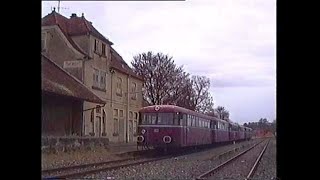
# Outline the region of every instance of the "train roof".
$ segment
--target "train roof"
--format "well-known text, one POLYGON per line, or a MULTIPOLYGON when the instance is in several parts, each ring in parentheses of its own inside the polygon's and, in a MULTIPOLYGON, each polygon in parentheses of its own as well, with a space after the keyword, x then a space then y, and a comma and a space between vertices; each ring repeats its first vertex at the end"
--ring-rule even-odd
POLYGON ((186 113, 192 115, 198 116, 199 117, 208 119, 225 123, 230 123, 228 122, 215 117, 210 116, 200 113, 187 109, 182 107, 171 105, 151 105, 153 106, 148 106, 141 108, 139 112, 146 113, 164 112, 177 112, 186 113))

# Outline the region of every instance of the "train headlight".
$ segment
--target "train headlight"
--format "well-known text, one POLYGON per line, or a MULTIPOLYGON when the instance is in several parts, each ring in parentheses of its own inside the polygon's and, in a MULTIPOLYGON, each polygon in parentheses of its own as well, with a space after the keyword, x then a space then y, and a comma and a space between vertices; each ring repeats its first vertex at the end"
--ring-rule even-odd
POLYGON ((143 142, 144 141, 144 137, 142 136, 138 136, 137 138, 137 142, 143 142))
POLYGON ((145 134, 146 130, 144 129, 142 129, 141 132, 143 134, 145 134))
POLYGON ((167 143, 165 144, 171 143, 172 139, 170 136, 164 136, 163 138, 163 142, 167 143))

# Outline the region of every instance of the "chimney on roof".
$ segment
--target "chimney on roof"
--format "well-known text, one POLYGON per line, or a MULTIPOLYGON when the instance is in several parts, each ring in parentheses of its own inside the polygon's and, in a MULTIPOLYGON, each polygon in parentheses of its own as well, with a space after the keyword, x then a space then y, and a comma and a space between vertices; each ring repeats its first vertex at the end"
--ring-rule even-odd
POLYGON ((76 13, 72 13, 70 17, 73 18, 73 17, 77 17, 76 13))
POLYGON ((82 13, 82 18, 84 18, 84 13, 82 13))

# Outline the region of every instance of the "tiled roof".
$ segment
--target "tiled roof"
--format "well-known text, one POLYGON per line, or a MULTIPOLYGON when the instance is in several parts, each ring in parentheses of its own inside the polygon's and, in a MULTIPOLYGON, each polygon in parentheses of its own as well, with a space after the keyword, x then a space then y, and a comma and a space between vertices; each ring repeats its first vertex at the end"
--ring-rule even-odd
POLYGON ((126 74, 128 74, 140 80, 144 81, 142 77, 137 75, 133 71, 127 64, 119 54, 111 47, 111 67, 126 74))
POLYGON ((72 18, 68 19, 68 34, 72 36, 81 35, 85 35, 89 33, 94 36, 102 40, 106 43, 110 45, 113 45, 113 43, 106 38, 100 33, 95 28, 92 24, 92 23, 87 20, 86 20, 84 16, 80 17, 74 16, 76 17, 70 17, 72 18))
POLYGON ((51 11, 53 12, 49 14, 42 19, 42 25, 45 26, 54 25, 58 25, 67 36, 72 40, 69 36, 85 35, 90 34, 100 39, 106 43, 112 45, 114 44, 106 38, 100 33, 96 30, 92 24, 92 23, 87 20, 86 20, 84 16, 80 17, 75 16, 77 15, 71 15, 73 16, 69 19, 63 16, 55 11, 51 11))
POLYGON ((68 19, 65 17, 54 11, 52 13, 46 16, 42 19, 42 26, 50 26, 55 25, 59 26, 61 30, 72 46, 81 53, 87 56, 89 55, 83 51, 71 38, 68 33, 68 19))
POLYGON ((65 96, 71 97, 84 100, 91 102, 103 104, 105 104, 105 102, 97 96, 91 91, 83 84, 77 79, 60 67, 46 57, 42 54, 41 62, 42 68, 42 91, 48 92, 60 95, 65 96))

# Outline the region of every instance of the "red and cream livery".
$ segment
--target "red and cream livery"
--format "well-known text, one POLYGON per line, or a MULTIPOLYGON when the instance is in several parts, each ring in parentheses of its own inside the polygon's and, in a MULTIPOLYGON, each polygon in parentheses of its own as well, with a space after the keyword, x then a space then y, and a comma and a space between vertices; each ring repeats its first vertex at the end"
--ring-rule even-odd
POLYGON ((144 146, 158 148, 175 148, 191 146, 204 145, 224 142, 251 139, 251 129, 246 127, 224 121, 220 119, 192 111, 181 107, 170 105, 156 105, 142 108, 140 111, 138 130, 139 135, 137 138, 137 142, 139 146, 144 146))

